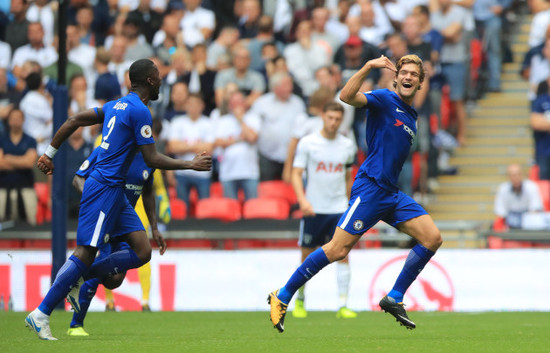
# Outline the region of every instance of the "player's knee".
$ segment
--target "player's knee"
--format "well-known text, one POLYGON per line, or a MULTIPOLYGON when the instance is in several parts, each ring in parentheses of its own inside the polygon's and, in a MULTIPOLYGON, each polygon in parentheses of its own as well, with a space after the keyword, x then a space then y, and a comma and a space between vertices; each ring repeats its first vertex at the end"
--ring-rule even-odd
POLYGON ((145 264, 149 262, 151 258, 152 250, 150 246, 149 246, 144 249, 141 249, 137 254, 142 263, 145 264))
POLYGON ((340 261, 344 259, 345 259, 349 252, 349 249, 348 249, 344 247, 327 247, 329 248, 324 248, 325 253, 330 262, 340 261))
POLYGON ((107 278, 102 281, 102 285, 103 284, 105 288, 110 289, 112 290, 117 288, 122 284, 125 277, 125 273, 121 273, 107 278))
POLYGON ((440 248, 443 242, 443 240, 441 234, 439 230, 435 230, 428 238, 427 240, 427 244, 425 246, 429 249, 433 251, 435 251, 440 248))

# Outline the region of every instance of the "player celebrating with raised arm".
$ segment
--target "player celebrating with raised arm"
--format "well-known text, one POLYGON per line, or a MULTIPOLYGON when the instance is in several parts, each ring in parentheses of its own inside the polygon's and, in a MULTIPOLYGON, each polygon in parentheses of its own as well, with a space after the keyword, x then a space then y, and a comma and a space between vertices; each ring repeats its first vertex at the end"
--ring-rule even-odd
MULTIPOLYGON (((304 137, 299 141, 291 175, 291 181, 304 217, 301 222, 299 243, 302 255, 302 262, 316 249, 329 241, 342 214, 346 210, 352 183, 351 169, 355 156, 356 150, 353 142, 348 138, 338 133, 343 117, 344 109, 342 105, 336 102, 330 102, 324 105, 322 114, 323 126, 321 130, 304 137), (307 187, 304 192, 303 172, 306 172, 307 187)), ((358 315, 347 307, 347 303, 350 277, 349 263, 347 257, 337 263, 337 279, 339 295, 339 309, 337 313, 337 318, 353 318, 358 315)), ((294 309, 292 313, 294 317, 304 318, 308 315, 304 305, 305 295, 305 285, 299 289, 294 309)))
POLYGON ((416 111, 411 107, 415 94, 420 88, 425 76, 421 59, 414 55, 406 55, 399 60, 396 66, 387 58, 383 56, 369 61, 351 77, 344 87, 340 95, 341 100, 356 107, 366 106, 368 120, 366 138, 369 147, 367 158, 360 168, 352 187, 349 206, 339 221, 331 241, 313 252, 293 274, 283 287, 269 294, 268 299, 271 309, 270 318, 275 328, 280 332, 284 332, 284 320, 288 304, 296 291, 324 267, 333 262, 344 259, 363 234, 380 220, 384 221, 416 239, 418 243, 410 252, 400 273, 391 291, 381 299, 379 304, 382 310, 391 314, 405 327, 412 329, 416 327, 415 323, 408 318, 403 302, 403 295, 441 245, 442 239, 439 231, 432 219, 420 205, 397 188, 397 180, 416 133, 416 111), (364 93, 359 92, 360 87, 371 70, 376 68, 391 70, 396 73, 394 84, 396 91, 386 89, 376 90, 364 93))
POLYGON ((26 325, 42 339, 55 340, 51 333, 49 325, 49 317, 54 308, 69 292, 75 293, 70 301, 75 311, 80 311, 78 304, 78 292, 83 281, 95 277, 106 277, 138 267, 149 261, 151 257, 151 247, 144 228, 135 211, 124 194, 124 179, 138 147, 147 165, 152 168, 210 170, 212 162, 211 156, 202 153, 190 161, 175 160, 157 152, 152 135, 152 118, 147 105, 149 101, 158 99, 161 80, 158 69, 150 59, 139 59, 130 66, 129 75, 132 87, 128 95, 117 100, 106 103, 102 108, 95 108, 81 112, 69 118, 57 131, 44 155, 39 158, 37 165, 40 170, 48 175, 53 173, 54 167, 52 159, 60 145, 79 127, 103 123, 103 138, 94 170, 87 179, 84 186, 77 229, 77 247, 73 253, 59 271, 55 280, 39 307, 29 314, 25 320, 26 325), (130 248, 116 251, 101 261, 94 262, 98 245, 107 240, 107 234, 121 234, 120 238, 129 244, 130 248))

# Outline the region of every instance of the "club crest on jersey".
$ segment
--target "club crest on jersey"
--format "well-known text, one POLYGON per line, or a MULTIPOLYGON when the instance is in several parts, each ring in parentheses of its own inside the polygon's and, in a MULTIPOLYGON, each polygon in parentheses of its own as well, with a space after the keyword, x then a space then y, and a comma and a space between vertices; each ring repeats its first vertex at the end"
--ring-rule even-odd
POLYGON ((145 138, 150 138, 152 135, 152 131, 150 126, 148 125, 144 125, 141 129, 140 131, 142 136, 145 138))
POLYGON ((355 220, 353 224, 353 228, 358 231, 362 229, 363 229, 364 225, 363 221, 361 220, 355 220))
POLYGON ((89 166, 90 162, 87 160, 85 160, 82 164, 79 169, 82 171, 87 170, 89 166))
POLYGON ((147 170, 143 170, 142 175, 144 180, 147 180, 149 176, 149 172, 147 170))

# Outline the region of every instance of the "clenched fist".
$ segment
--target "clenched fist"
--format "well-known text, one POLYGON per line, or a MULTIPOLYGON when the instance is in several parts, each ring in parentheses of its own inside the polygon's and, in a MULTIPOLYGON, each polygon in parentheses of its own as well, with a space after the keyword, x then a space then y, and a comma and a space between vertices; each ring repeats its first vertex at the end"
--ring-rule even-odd
POLYGON ((45 155, 43 155, 38 159, 37 164, 38 169, 42 171, 43 173, 47 175, 51 175, 53 174, 54 166, 52 159, 45 155))
POLYGON ((211 170, 212 166, 212 156, 206 153, 207 152, 202 152, 201 154, 197 154, 192 161, 192 169, 199 171, 207 171, 211 170))

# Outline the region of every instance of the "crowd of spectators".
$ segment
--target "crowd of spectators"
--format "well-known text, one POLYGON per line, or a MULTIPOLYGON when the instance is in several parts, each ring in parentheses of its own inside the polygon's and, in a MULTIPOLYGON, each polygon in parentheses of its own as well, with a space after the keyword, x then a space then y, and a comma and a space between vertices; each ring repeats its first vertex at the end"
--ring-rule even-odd
MULTIPOLYGON (((199 198, 209 197, 211 181, 221 181, 225 196, 235 198, 242 188, 246 198, 255 198, 259 181, 279 179, 288 181, 289 167, 298 139, 319 127, 319 112, 324 104, 337 98, 342 85, 366 62, 383 54, 395 60, 409 53, 417 54, 424 60, 428 76, 414 104, 419 114, 417 139, 413 152, 421 155, 421 180, 413 186, 411 157, 404 169, 401 185, 407 193, 429 193, 428 182, 439 174, 437 149, 434 138, 438 131, 448 131, 460 146, 466 144, 467 114, 465 103, 468 88, 479 83, 470 81, 470 42, 476 38, 482 42, 487 61, 481 68, 486 74, 485 90, 500 92, 503 23, 512 17, 504 15, 513 5, 513 0, 223 0, 68 0, 67 52, 68 58, 69 115, 127 94, 129 88, 128 69, 133 60, 148 57, 156 63, 163 81, 159 100, 150 105, 153 118, 162 125, 159 147, 177 158, 188 158, 202 151, 214 154, 217 162, 213 173, 180 171, 166 174, 166 181, 177 190, 178 198, 188 202, 190 190, 195 187, 199 198), (451 125, 440 125, 440 105, 444 86, 448 86, 452 114, 451 125)), ((26 191, 33 182, 33 164, 27 161, 43 153, 52 135, 52 99, 48 89, 57 81, 58 41, 56 25, 58 2, 46 0, 11 0, 0 3, 0 135, 0 195, 0 208, 14 198, 12 191, 27 201, 26 191)), ((365 144, 365 110, 347 106, 340 132, 353 138, 359 148, 357 162, 361 163, 368 148, 365 144)), ((75 169, 88 152, 101 129, 93 127, 78 132, 70 141, 70 168, 75 169)), ((546 59, 547 26, 533 25, 529 43, 534 49, 532 56, 536 66, 546 59)), ((373 70, 361 89, 393 88, 392 72, 373 70)), ((531 0, 536 23, 550 22, 548 2, 542 0, 531 0)), ((23 207, 30 222, 32 207, 23 207)), ((526 66, 524 76, 530 77, 526 66)))

